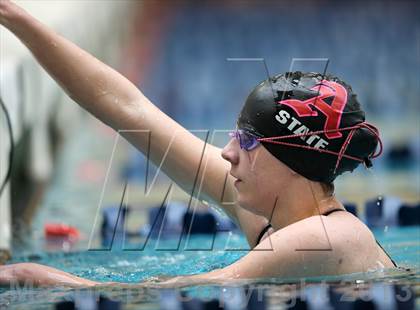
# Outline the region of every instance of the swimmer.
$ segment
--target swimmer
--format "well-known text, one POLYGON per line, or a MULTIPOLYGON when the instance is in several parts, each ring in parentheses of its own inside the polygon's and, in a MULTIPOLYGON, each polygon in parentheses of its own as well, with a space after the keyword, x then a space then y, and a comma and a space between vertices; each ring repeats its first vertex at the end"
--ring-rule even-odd
MULTIPOLYGON (((202 191, 208 198, 218 203, 243 232, 253 250, 233 264, 207 273, 177 277, 163 281, 158 285, 175 286, 225 282, 236 279, 251 279, 269 277, 303 277, 346 274, 396 266, 376 241, 372 233, 358 218, 347 212, 334 195, 333 181, 343 172, 352 171, 361 163, 368 166, 380 151, 376 151, 380 142, 378 130, 365 121, 365 115, 350 86, 334 76, 311 73, 294 72, 275 76, 262 82, 254 88, 248 97, 237 120, 237 128, 231 135, 231 141, 222 149, 206 144, 161 111, 133 84, 117 72, 50 29, 9 0, 0 0, 0 23, 24 43, 38 61, 75 102, 115 130, 151 130, 153 138, 149 146, 146 136, 132 131, 123 133, 124 137, 144 154, 150 146, 150 158, 158 164, 175 133, 176 137, 161 169, 187 192, 192 191, 203 150, 207 168, 201 167, 199 177, 203 180, 202 191), (236 201, 225 205, 223 201, 236 201)), ((38 285, 94 286, 100 283, 83 279, 50 267, 29 263, 0 266, 0 285, 14 281, 32 281, 38 285)))

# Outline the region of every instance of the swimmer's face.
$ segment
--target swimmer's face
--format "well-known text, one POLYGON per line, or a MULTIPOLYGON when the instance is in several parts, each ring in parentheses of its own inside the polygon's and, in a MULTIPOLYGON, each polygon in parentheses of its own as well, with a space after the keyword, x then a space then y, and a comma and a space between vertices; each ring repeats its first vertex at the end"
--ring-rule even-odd
POLYGON ((272 155, 261 145, 249 151, 241 148, 237 139, 232 138, 222 151, 222 157, 231 163, 231 168, 230 173, 235 179, 235 187, 237 191, 237 201, 240 206, 254 213, 268 217, 270 216, 277 196, 281 200, 282 193, 286 191, 289 183, 292 179, 293 173, 289 168, 272 155))

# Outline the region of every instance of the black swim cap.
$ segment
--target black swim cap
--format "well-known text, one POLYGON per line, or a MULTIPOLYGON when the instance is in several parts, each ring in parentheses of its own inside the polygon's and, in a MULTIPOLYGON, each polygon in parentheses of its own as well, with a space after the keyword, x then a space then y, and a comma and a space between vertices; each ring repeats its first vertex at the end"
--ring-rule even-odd
POLYGON ((287 73, 273 77, 262 82, 256 86, 248 97, 237 121, 237 126, 260 138, 259 140, 270 153, 293 170, 310 180, 327 183, 331 183, 339 175, 347 171, 353 171, 362 161, 368 166, 372 165, 370 159, 380 155, 374 153, 380 140, 378 130, 373 126, 365 122, 365 114, 362 110, 358 101, 350 86, 333 76, 316 73, 288 72, 287 73))

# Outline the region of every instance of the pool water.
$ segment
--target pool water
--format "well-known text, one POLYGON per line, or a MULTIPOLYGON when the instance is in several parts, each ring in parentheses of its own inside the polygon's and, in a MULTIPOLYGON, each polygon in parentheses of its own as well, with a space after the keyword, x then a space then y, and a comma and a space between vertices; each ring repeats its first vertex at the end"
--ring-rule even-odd
MULTIPOLYGON (((52 266, 83 277, 98 281, 113 281, 135 283, 159 275, 178 275, 200 273, 223 267, 234 262, 247 253, 249 247, 243 235, 232 233, 226 233, 218 236, 213 240, 212 235, 193 235, 188 238, 183 238, 179 244, 179 239, 165 239, 161 240, 151 239, 145 244, 144 240, 136 244, 131 243, 124 246, 124 250, 117 250, 97 249, 73 253, 35 253, 28 256, 14 258, 11 262, 31 261, 52 266)), ((420 227, 401 227, 397 228, 390 228, 385 232, 381 230, 374 230, 377 239, 399 266, 415 270, 420 270, 420 227)))
MULTIPOLYGON (((231 264, 247 253, 247 242, 241 234, 225 233, 214 238, 204 235, 195 235, 186 240, 181 241, 177 250, 178 240, 149 240, 143 250, 134 250, 144 247, 144 242, 126 244, 124 248, 129 250, 93 251, 84 251, 72 253, 39 253, 13 258, 10 263, 30 261, 55 267, 88 279, 105 282, 110 281, 129 283, 136 283, 162 275, 185 275, 205 272, 231 264), (213 249, 211 247, 214 240, 213 249)), ((420 272, 420 227, 393 227, 374 231, 375 235, 382 245, 402 269, 396 270, 386 270, 335 277, 310 278, 303 283, 300 279, 262 279, 253 284, 254 288, 260 288, 265 296, 269 296, 278 290, 290 298, 289 294, 296 294, 303 291, 307 292, 333 285, 341 289, 359 292, 367 285, 373 286, 369 291, 390 291, 390 287, 396 284, 402 285, 412 291, 415 301, 419 306, 419 288, 418 283, 420 272), (291 283, 298 283, 294 292, 290 292, 288 285, 287 294, 283 292, 284 286, 291 283)), ((91 294, 95 300, 101 294, 121 303, 125 306, 135 305, 147 308, 164 308, 165 296, 169 295, 176 299, 168 290, 157 290, 158 293, 133 289, 103 288, 94 291, 59 288, 47 290, 20 286, 22 287, 0 288, 0 306, 19 307, 24 305, 37 308, 52 307, 56 302, 87 298, 91 294)), ((180 295, 207 301, 218 296, 220 302, 220 294, 239 287, 201 287, 179 289, 180 295)), ((280 303, 289 300, 278 300, 274 299, 274 303, 280 303)))

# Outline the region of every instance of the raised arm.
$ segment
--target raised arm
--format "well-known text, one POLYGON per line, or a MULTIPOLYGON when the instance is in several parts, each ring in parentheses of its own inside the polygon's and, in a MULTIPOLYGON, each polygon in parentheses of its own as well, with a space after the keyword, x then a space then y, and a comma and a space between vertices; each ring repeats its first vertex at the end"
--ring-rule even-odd
MULTIPOLYGON (((122 132, 126 139, 138 149, 144 153, 149 152, 149 157, 157 166, 164 159, 162 169, 178 184, 189 193, 193 191, 193 186, 203 180, 201 190, 204 195, 216 202, 221 203, 222 193, 225 201, 231 202, 235 200, 235 191, 233 185, 233 178, 228 174, 229 164, 221 158, 220 149, 205 143, 165 114, 149 101, 137 87, 120 74, 71 42, 56 33, 31 16, 18 6, 7 0, 0 0, 0 23, 16 35, 28 48, 43 67, 57 82, 75 102, 102 121, 116 130, 130 130, 130 132, 122 132), (143 131, 150 131, 150 145, 148 135, 143 131), (197 180, 197 171, 200 166, 200 172, 197 180)), ((230 216, 238 222, 257 223, 261 221, 262 224, 250 229, 250 235, 249 240, 255 239, 254 235, 259 233, 264 220, 255 220, 255 216, 246 211, 238 212, 234 204, 220 204, 230 216)))
MULTIPOLYGON (((204 147, 204 143, 162 112, 155 106, 128 80, 120 74, 71 42, 56 33, 31 16, 21 8, 8 1, 0 0, 0 22, 20 39, 29 49, 38 61, 74 101, 102 121, 116 130, 149 130, 151 134, 151 159, 158 164, 163 157, 171 140, 175 136, 169 153, 166 158, 163 168, 175 181, 188 190, 192 186, 198 165, 204 147)), ((220 158, 220 150, 206 145, 206 155, 213 158, 210 163, 215 173, 208 176, 209 180, 208 184, 217 184, 221 189, 205 188, 217 200, 216 193, 221 193, 223 182, 229 165, 220 158)), ((148 135, 143 133, 124 134, 128 140, 143 153, 147 152, 148 146, 148 135)))

